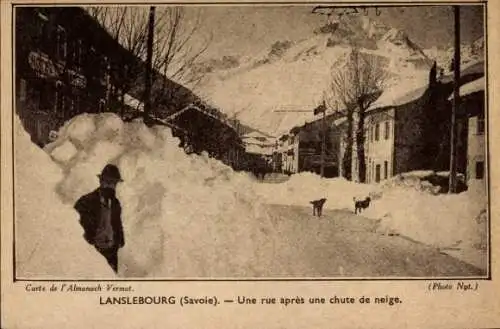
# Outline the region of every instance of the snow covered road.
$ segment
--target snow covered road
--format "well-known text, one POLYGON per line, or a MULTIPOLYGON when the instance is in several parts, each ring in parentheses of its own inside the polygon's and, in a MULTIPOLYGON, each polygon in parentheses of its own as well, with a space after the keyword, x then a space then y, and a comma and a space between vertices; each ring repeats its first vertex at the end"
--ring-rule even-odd
POLYGON ((102 258, 82 237, 82 230, 72 204, 81 196, 95 189, 98 184, 97 175, 106 163, 113 163, 119 167, 125 181, 116 190, 123 209, 122 215, 126 244, 119 254, 119 277, 136 278, 193 278, 338 277, 383 277, 461 276, 482 274, 477 268, 440 253, 437 248, 469 250, 476 266, 485 269, 487 240, 486 200, 482 186, 457 195, 432 195, 409 186, 383 188, 377 185, 359 184, 340 179, 322 179, 312 173, 302 173, 271 183, 260 182, 247 173, 237 172, 205 154, 187 156, 167 128, 148 128, 140 122, 123 123, 115 114, 106 113, 98 115, 85 114, 77 117, 60 129, 58 139, 43 150, 34 145, 18 120, 16 134, 17 143, 16 152, 16 275, 22 278, 105 278, 114 277, 102 258), (351 210, 353 197, 358 198, 373 195, 373 202, 364 214, 369 218, 354 216, 351 210), (312 218, 309 200, 327 197, 323 219, 312 218), (423 243, 380 234, 396 232, 423 243))
POLYGON ((477 276, 485 274, 482 270, 452 257, 441 253, 436 249, 400 236, 388 236, 376 232, 377 220, 356 216, 347 210, 326 210, 321 218, 313 217, 309 208, 296 206, 271 205, 269 211, 273 222, 286 237, 289 251, 289 266, 286 272, 274 272, 270 271, 264 276, 275 277, 349 277, 429 277, 452 276, 477 276))

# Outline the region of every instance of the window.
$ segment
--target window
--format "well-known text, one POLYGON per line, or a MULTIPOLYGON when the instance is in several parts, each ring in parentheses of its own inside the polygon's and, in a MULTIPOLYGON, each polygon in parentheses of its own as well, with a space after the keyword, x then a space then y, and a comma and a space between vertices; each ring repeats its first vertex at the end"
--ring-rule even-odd
POLYGON ((385 132, 384 136, 385 140, 388 140, 390 135, 390 123, 391 122, 387 121, 385 123, 385 132))
POLYGON ((68 114, 70 117, 74 116, 75 112, 75 101, 73 97, 70 97, 70 98, 68 102, 68 114))
POLYGON ((377 183, 380 182, 381 176, 381 168, 380 164, 377 164, 375 168, 375 180, 377 183))
POLYGON ((80 114, 80 108, 81 104, 80 95, 74 95, 74 111, 73 115, 77 115, 80 114))
POLYGON ((476 161, 476 166, 475 170, 476 174, 476 179, 483 179, 484 177, 484 161, 476 161))
POLYGON ((380 124, 378 122, 375 127, 375 140, 377 141, 379 140, 380 130, 379 132, 380 128, 380 124))
POLYGON ((102 70, 105 75, 109 75, 111 67, 110 62, 107 56, 103 56, 101 60, 102 70))
POLYGON ((480 135, 484 134, 485 128, 485 122, 484 115, 481 115, 477 117, 477 126, 476 132, 479 136, 480 135))
POLYGON ((42 8, 35 9, 37 14, 35 19, 33 23, 33 35, 38 45, 42 46, 46 40, 46 36, 43 34, 47 32, 46 25, 47 27, 48 18, 46 14, 42 12, 42 8))
POLYGON ((371 171, 371 167, 372 159, 370 158, 368 158, 367 172, 366 175, 367 179, 367 183, 370 183, 371 171))
POLYGON ((74 40, 73 47, 73 59, 74 65, 79 66, 81 65, 82 51, 82 40, 80 39, 76 39, 78 40, 74 40))
POLYGON ((64 94, 62 90, 62 84, 60 81, 56 82, 54 111, 58 117, 64 117, 65 113, 64 114, 65 106, 65 99, 64 94))
POLYGON ((33 24, 33 34, 36 45, 41 51, 47 54, 50 52, 50 48, 53 43, 53 37, 50 32, 50 27, 48 15, 43 8, 36 9, 37 15, 33 24))
POLYGON ((99 104, 99 113, 101 113, 105 111, 105 101, 104 99, 100 99, 99 104))
POLYGON ((56 38, 56 55, 57 59, 62 61, 66 60, 67 48, 66 31, 60 26, 57 27, 56 38))
POLYGON ((387 179, 388 177, 388 161, 384 161, 384 179, 387 179))
POLYGON ((19 86, 19 99, 21 103, 24 103, 26 101, 26 97, 27 85, 26 80, 22 79, 20 79, 19 86))

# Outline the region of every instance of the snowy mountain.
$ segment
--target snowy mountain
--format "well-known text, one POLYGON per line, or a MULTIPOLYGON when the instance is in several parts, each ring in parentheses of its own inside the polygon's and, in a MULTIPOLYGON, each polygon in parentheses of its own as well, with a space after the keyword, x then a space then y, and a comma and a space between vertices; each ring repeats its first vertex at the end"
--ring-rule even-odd
POLYGON ((314 119, 313 109, 322 102, 326 90, 330 84, 331 74, 342 66, 353 45, 357 46, 361 52, 381 59, 385 64, 388 75, 387 88, 405 86, 408 90, 426 85, 429 70, 433 63, 420 47, 411 41, 404 31, 391 28, 364 16, 354 16, 337 20, 332 20, 310 32, 310 36, 300 40, 278 40, 252 57, 239 57, 236 65, 219 69, 212 65, 204 85, 200 87, 201 93, 230 116, 236 115, 239 120, 246 124, 276 136, 286 132, 294 126, 314 119))
MULTIPOLYGON (((461 55, 461 67, 464 68, 479 62, 484 61, 484 37, 481 37, 469 44, 462 43, 460 51, 461 55)), ((436 61, 438 66, 444 70, 443 73, 448 74, 452 73, 451 69, 451 65, 452 59, 454 55, 454 48, 450 47, 446 49, 439 49, 436 47, 424 50, 424 51, 428 57, 436 61)))

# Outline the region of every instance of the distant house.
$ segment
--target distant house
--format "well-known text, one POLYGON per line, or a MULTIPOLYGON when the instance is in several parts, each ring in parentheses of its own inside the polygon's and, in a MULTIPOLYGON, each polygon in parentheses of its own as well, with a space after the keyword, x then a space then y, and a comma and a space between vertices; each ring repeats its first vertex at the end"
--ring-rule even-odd
POLYGON ((298 162, 299 144, 298 142, 299 140, 297 136, 298 130, 296 129, 292 129, 289 134, 286 134, 280 137, 279 141, 278 150, 281 155, 281 168, 282 172, 287 173, 298 173, 298 162))
MULTIPOLYGON (((462 121, 466 126, 466 130, 468 131, 466 143, 467 154, 466 177, 467 181, 478 179, 481 180, 485 178, 485 158, 486 154, 485 143, 485 79, 482 77, 472 81, 461 86, 459 91, 460 97, 460 109, 459 116, 466 119, 462 121)), ((453 101, 453 95, 448 100, 453 101)))
MULTIPOLYGON (((320 174, 321 166, 321 157, 323 138, 323 125, 322 118, 319 118, 300 126, 292 128, 289 133, 283 136, 279 140, 279 149, 281 156, 282 172, 295 173, 306 171, 320 174)), ((332 122, 341 116, 338 112, 325 115, 325 125, 326 131, 325 146, 324 171, 325 177, 334 177, 338 176, 338 155, 340 144, 340 136, 332 122)))
POLYGON ((241 136, 244 146, 245 144, 246 152, 251 153, 259 154, 271 157, 276 147, 275 138, 271 136, 257 131, 254 131, 241 136))

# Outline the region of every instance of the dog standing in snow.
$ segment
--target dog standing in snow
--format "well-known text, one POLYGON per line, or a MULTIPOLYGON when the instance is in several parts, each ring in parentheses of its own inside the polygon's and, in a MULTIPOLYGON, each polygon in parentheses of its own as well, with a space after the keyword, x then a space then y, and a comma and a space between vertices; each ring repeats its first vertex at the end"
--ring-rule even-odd
POLYGON ((315 216, 317 214, 318 217, 321 217, 323 207, 327 199, 326 198, 322 198, 322 199, 310 201, 310 202, 313 206, 313 216, 315 216))
POLYGON ((355 196, 353 199, 355 208, 355 214, 357 214, 359 209, 359 213, 363 212, 361 211, 368 208, 370 204, 371 198, 369 197, 367 197, 363 200, 356 200, 355 196))

